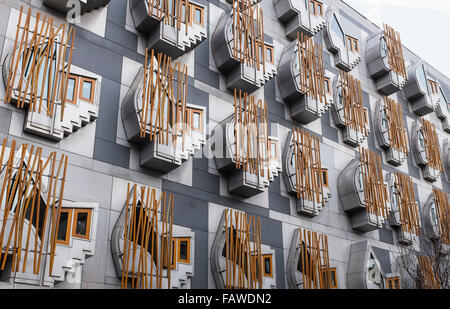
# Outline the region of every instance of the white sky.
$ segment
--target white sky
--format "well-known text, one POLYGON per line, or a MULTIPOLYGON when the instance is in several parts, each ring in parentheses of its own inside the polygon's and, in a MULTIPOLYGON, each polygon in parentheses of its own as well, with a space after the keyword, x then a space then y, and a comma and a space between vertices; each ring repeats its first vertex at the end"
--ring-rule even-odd
POLYGON ((385 23, 391 26, 400 33, 403 45, 422 58, 427 62, 450 79, 450 0, 342 0, 368 19, 380 27, 385 23))

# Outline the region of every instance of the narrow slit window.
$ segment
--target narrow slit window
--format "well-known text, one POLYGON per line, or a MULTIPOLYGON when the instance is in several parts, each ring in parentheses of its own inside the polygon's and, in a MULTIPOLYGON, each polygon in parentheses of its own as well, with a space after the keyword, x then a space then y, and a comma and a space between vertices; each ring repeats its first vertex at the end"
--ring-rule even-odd
POLYGON ((202 111, 200 110, 195 109, 191 109, 191 117, 190 115, 191 121, 191 125, 192 129, 198 131, 202 131, 202 111))
POLYGON ((329 187, 328 169, 322 169, 322 178, 323 184, 325 187, 329 187))
POLYGON ((57 235, 56 243, 64 245, 69 245, 70 239, 70 230, 71 224, 72 210, 70 209, 62 209, 60 210, 59 219, 59 223, 57 235))
POLYGON ((178 262, 189 264, 190 264, 190 239, 188 238, 179 238, 178 241, 178 262))
POLYGON ((273 64, 274 62, 273 51, 273 47, 268 45, 265 45, 265 55, 266 61, 273 64))
POLYGON ((89 239, 90 235, 91 210, 89 209, 77 209, 75 210, 74 211, 74 223, 72 232, 72 236, 75 237, 85 239, 89 239))
POLYGON ((328 78, 324 78, 325 90, 327 94, 331 94, 330 79, 328 78))
POLYGON ((272 255, 263 255, 262 260, 263 258, 263 275, 267 277, 273 277, 273 274, 272 255))
POLYGON ((270 144, 271 155, 270 156, 272 160, 277 160, 278 158, 278 143, 275 141, 271 141, 270 144))

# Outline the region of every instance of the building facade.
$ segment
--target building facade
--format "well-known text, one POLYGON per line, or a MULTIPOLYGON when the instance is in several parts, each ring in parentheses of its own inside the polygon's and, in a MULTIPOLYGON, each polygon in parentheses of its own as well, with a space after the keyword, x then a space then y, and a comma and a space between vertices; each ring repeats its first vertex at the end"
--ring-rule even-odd
POLYGON ((450 241, 442 220, 449 211, 450 175, 450 79, 402 45, 399 34, 386 24, 382 30, 340 0, 209 0, 70 0, 0 1, 0 148, 0 288, 277 288, 389 288, 402 281, 398 260, 403 248, 421 249, 421 238, 450 241))

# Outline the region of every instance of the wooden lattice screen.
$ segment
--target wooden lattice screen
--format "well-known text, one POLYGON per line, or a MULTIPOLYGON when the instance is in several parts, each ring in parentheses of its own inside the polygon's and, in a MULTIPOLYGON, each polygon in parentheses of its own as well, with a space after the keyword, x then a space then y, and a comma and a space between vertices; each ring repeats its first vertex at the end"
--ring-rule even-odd
POLYGON ((361 82, 348 73, 341 70, 340 73, 340 84, 342 88, 342 94, 344 117, 345 125, 357 131, 366 136, 368 135, 368 128, 367 130, 368 123, 364 110, 364 106, 362 93, 361 82))
POLYGON ((158 197, 156 189, 143 186, 139 187, 135 184, 132 189, 128 183, 127 192, 127 200, 125 214, 124 241, 122 261, 122 288, 128 288, 129 281, 131 281, 131 288, 136 289, 140 288, 145 289, 152 288, 161 289, 163 286, 163 269, 167 269, 164 275, 168 281, 167 286, 171 287, 171 267, 165 267, 172 264, 173 251, 172 242, 173 220, 173 205, 174 199, 173 195, 162 192, 158 197), (156 278, 156 287, 153 283, 153 278, 156 278))
POLYGON ((190 4, 190 0, 148 0, 148 14, 155 17, 159 20, 164 19, 165 24, 175 28, 180 31, 183 24, 184 26, 186 35, 188 31, 188 27, 192 22, 192 16, 190 16, 190 9, 189 11, 190 4))
POLYGON ((58 161, 57 152, 52 152, 46 159, 42 155, 42 149, 24 144, 16 150, 16 142, 13 140, 8 154, 6 138, 3 142, 0 157, 0 169, 2 177, 2 184, 0 196, 0 209, 3 213, 0 223, 1 228, 0 239, 0 259, 1 265, 0 270, 5 270, 8 255, 12 255, 12 266, 11 271, 26 273, 28 253, 33 253, 33 274, 42 274, 41 261, 49 255, 49 275, 53 275, 53 269, 59 221, 61 210, 61 202, 63 198, 68 158, 63 154, 58 161), (7 225, 13 215, 8 236, 7 225), (32 232, 36 236, 32 242, 32 232), (29 227, 24 229, 26 223, 29 227), (31 231, 33 225, 35 230, 31 231), (22 268, 19 267, 22 261, 22 268), (44 214, 40 213, 44 210, 44 214))
POLYGON ((433 265, 432 259, 428 256, 419 255, 418 258, 418 266, 419 280, 420 280, 422 284, 422 288, 427 289, 442 289, 440 282, 439 282, 434 268, 433 265))
POLYGON ((5 98, 5 103, 11 103, 13 91, 18 93, 17 108, 23 108, 27 100, 30 111, 41 113, 43 104, 45 104, 47 116, 53 117, 55 104, 61 104, 61 120, 64 116, 65 102, 67 94, 68 76, 70 72, 75 34, 75 30, 72 26, 66 34, 67 24, 63 23, 55 31, 54 18, 38 13, 35 19, 35 23, 32 22, 31 8, 29 8, 26 17, 21 6, 15 38, 6 87, 5 98))
POLYGON ((233 21, 232 25, 233 29, 233 42, 232 47, 233 57, 248 66, 260 70, 261 66, 265 75, 265 69, 264 36, 263 10, 258 6, 252 6, 252 0, 233 0, 233 21))
POLYGON ((436 170, 443 172, 443 165, 441 157, 440 150, 439 141, 435 125, 426 119, 422 118, 421 120, 422 124, 422 132, 424 137, 425 149, 426 156, 428 163, 428 165, 436 170))
POLYGON ((225 245, 226 271, 225 289, 255 289, 262 288, 263 272, 262 265, 261 232, 261 221, 259 217, 249 216, 245 213, 230 209, 225 209, 225 218, 224 229, 226 234, 225 245))
POLYGON ((450 225, 450 206, 449 197, 447 193, 443 191, 434 188, 433 190, 434 200, 436 208, 438 222, 439 226, 439 230, 441 237, 441 239, 445 244, 450 245, 450 233, 449 229, 450 225))
POLYGON ((398 205, 401 223, 401 227, 403 231, 417 235, 421 234, 420 233, 420 223, 419 210, 418 206, 415 201, 416 201, 412 180, 412 178, 407 175, 397 172, 395 174, 395 188, 397 189, 398 199, 398 205))
POLYGON ((322 170, 321 162, 320 145, 319 137, 297 127, 293 127, 292 132, 293 138, 295 162, 297 198, 301 198, 303 200, 313 201, 324 204, 324 200, 322 170))
POLYGON ((384 104, 383 107, 389 125, 388 132, 391 148, 396 150, 407 155, 409 154, 408 148, 408 144, 407 131, 406 133, 404 122, 401 105, 394 100, 387 97, 383 97, 384 104))
POLYGON ((297 32, 297 42, 300 77, 300 91, 310 97, 327 105, 328 105, 326 98, 326 90, 324 78, 323 50, 323 46, 320 44, 315 44, 313 38, 309 38, 297 32))
POLYGON ((270 152, 270 146, 268 138, 268 114, 267 103, 260 99, 256 102, 255 97, 242 92, 235 89, 235 111, 234 115, 235 119, 235 139, 236 169, 242 169, 247 172, 269 178, 270 172, 268 164, 265 164, 270 152), (263 168, 267 165, 267 171, 263 168), (261 147, 262 143, 265 147, 261 147))
POLYGON ((299 269, 302 273, 303 283, 303 289, 327 289, 331 287, 331 275, 328 248, 328 239, 326 235, 317 233, 306 229, 298 229, 299 236, 298 239, 299 240, 297 245, 300 250, 298 265, 300 266, 299 269))
POLYGON ((379 216, 388 219, 388 210, 387 206, 388 200, 388 195, 385 188, 384 181, 381 156, 368 149, 360 147, 359 150, 360 162, 364 191, 364 198, 367 211, 371 214, 379 216))
POLYGON ((156 135, 160 144, 168 144, 169 138, 169 132, 172 134, 174 146, 176 142, 179 133, 182 133, 183 143, 183 148, 185 133, 191 128, 187 124, 186 106, 187 92, 187 66, 178 63, 172 68, 172 58, 160 53, 157 54, 156 63, 154 50, 152 48, 151 53, 147 48, 145 59, 145 71, 143 84, 141 120, 140 127, 141 131, 140 134, 141 138, 145 138, 148 132, 150 141, 156 140, 156 135), (155 72, 155 65, 158 66, 155 72))
POLYGON ((384 33, 387 47, 389 64, 391 69, 392 70, 401 76, 405 79, 407 79, 407 75, 406 71, 405 62, 403 54, 402 45, 399 32, 397 32, 391 27, 385 24, 384 25, 384 33))

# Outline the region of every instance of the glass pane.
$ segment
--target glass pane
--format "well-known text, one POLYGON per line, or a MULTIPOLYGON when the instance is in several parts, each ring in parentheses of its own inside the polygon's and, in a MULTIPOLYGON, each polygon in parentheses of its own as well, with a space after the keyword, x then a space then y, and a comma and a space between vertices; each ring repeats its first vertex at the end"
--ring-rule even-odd
POLYGON ((78 213, 77 217, 76 228, 76 234, 79 235, 87 235, 87 227, 88 213, 82 212, 84 213, 78 213))
POLYGON ((195 8, 195 21, 199 24, 201 24, 202 18, 202 10, 198 8, 195 8))
POLYGON ((313 1, 310 1, 310 9, 312 14, 316 14, 315 5, 313 1))
POLYGON ((84 99, 91 100, 91 94, 92 86, 92 82, 88 81, 83 81, 82 90, 82 96, 84 99))
POLYGON ((68 82, 67 93, 66 99, 72 101, 74 100, 75 88, 76 80, 72 78, 69 78, 68 82))
POLYGON ((277 156, 277 152, 276 145, 275 143, 271 143, 271 156, 272 158, 276 158, 277 156))
POLYGON ((58 226, 57 240, 65 241, 67 236, 68 215, 68 213, 66 212, 62 212, 60 213, 59 228, 58 226))
POLYGON ((273 57, 272 54, 272 49, 270 48, 266 48, 266 60, 270 62, 272 62, 273 57))
POLYGON ((370 256, 368 263, 368 280, 377 286, 382 289, 384 288, 384 279, 380 269, 379 268, 376 263, 374 257, 371 253, 370 256))
POLYGON ((195 112, 193 113, 193 117, 192 124, 193 128, 198 129, 200 129, 200 113, 195 112))
POLYGON ((264 273, 267 274, 271 274, 271 261, 269 257, 265 257, 267 258, 264 258, 264 273))
POLYGON ((179 248, 179 252, 180 252, 179 256, 181 260, 187 260, 188 258, 188 242, 186 241, 180 241, 179 248))
POLYGON ((323 184, 326 185, 328 184, 327 170, 326 172, 325 169, 322 173, 323 177, 323 184))
POLYGON ((417 78, 420 85, 422 91, 427 91, 427 82, 425 70, 423 65, 421 65, 417 70, 417 78))

